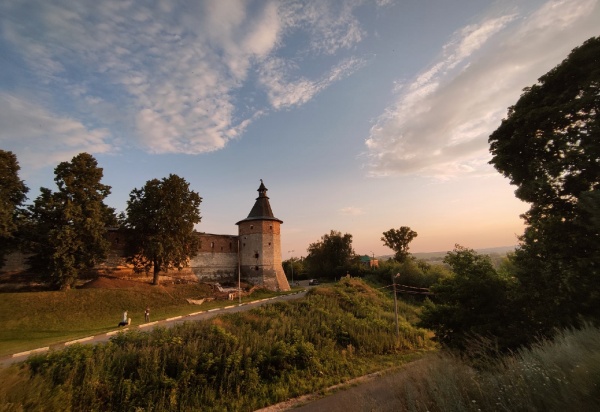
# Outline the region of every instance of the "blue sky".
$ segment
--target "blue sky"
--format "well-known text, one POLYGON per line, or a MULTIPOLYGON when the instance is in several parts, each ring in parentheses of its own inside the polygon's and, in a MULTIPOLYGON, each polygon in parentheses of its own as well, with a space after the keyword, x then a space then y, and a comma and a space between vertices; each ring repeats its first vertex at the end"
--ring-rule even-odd
POLYGON ((514 197, 514 188, 489 165, 488 138, 525 87, 529 86, 589 37, 600 35, 600 0, 510 1, 457 0, 395 1, 390 0, 304 1, 160 1, 1 1, 0 7, 0 148, 16 153, 32 201, 42 186, 54 189, 53 168, 83 151, 94 155, 104 170, 104 183, 113 187, 107 203, 119 211, 125 210, 129 193, 151 179, 178 173, 202 196, 200 232, 237 234, 235 223, 248 215, 263 178, 276 216, 282 220, 283 257, 306 255, 306 247, 332 229, 352 234, 356 253, 391 254, 380 240, 383 231, 408 225, 419 234, 410 246, 413 252, 451 250, 455 244, 476 248, 514 245, 524 228, 519 215, 529 208, 514 197))

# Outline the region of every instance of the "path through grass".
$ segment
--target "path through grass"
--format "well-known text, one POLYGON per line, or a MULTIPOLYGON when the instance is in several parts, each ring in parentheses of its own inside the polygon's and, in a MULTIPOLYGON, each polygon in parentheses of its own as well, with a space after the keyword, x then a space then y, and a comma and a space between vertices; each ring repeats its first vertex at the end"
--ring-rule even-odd
MULTIPOLYGON (((144 310, 148 305, 151 310, 151 320, 158 320, 231 304, 230 301, 219 300, 205 303, 200 306, 189 304, 185 298, 199 299, 213 295, 210 286, 205 284, 188 284, 165 286, 153 286, 146 284, 134 284, 132 286, 119 289, 88 288, 65 291, 6 293, 0 293, 0 357, 71 340, 107 332, 115 329, 122 316, 123 311, 127 310, 134 326, 144 322, 144 310)), ((261 291, 253 296, 254 300, 265 296, 269 293, 261 291)))

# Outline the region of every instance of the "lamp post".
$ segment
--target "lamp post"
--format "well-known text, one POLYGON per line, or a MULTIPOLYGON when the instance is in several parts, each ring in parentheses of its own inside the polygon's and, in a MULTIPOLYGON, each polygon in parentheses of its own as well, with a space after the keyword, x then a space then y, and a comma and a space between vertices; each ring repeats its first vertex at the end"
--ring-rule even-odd
POLYGON ((393 288, 394 298, 395 320, 396 332, 396 337, 399 338, 399 332, 398 311, 397 301, 396 284, 396 278, 400 276, 399 272, 395 275, 396 276, 392 275, 393 288))
MULTIPOLYGON (((292 257, 290 257, 291 269, 291 276, 292 288, 293 286, 293 263, 294 263, 292 259, 292 257)), ((295 250, 292 250, 287 252, 290 253, 290 254, 295 252, 295 250)))
POLYGON ((238 271, 238 305, 241 305, 241 266, 240 245, 240 240, 238 235, 237 245, 237 249, 238 271))

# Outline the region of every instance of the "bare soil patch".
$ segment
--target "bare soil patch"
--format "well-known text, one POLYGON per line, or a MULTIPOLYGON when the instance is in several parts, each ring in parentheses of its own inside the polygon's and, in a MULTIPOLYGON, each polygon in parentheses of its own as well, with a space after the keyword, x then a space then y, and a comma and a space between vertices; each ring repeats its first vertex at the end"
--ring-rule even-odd
POLYGON ((0 292, 31 292, 48 290, 48 285, 45 278, 39 274, 35 274, 28 272, 0 272, 0 292))
POLYGON ((80 286, 80 288, 85 289, 91 288, 104 289, 121 289, 144 288, 148 288, 154 285, 148 282, 137 281, 113 277, 105 276, 100 276, 80 286))

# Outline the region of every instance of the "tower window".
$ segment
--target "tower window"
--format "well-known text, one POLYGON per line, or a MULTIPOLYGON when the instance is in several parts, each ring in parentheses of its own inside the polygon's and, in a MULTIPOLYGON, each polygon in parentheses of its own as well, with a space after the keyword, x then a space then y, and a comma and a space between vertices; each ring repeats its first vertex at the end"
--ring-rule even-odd
POLYGON ((254 226, 252 225, 251 224, 250 229, 253 229, 254 226))
POLYGON ((259 258, 259 254, 257 251, 254 256, 257 260, 259 258))
POLYGON ((229 245, 229 250, 232 251, 232 242, 230 242, 229 245))
POLYGON ((211 248, 214 248, 214 242, 211 242, 211 248))

